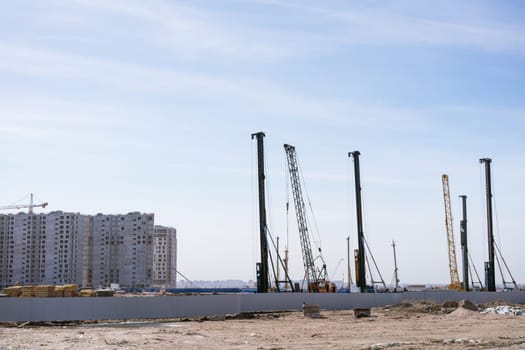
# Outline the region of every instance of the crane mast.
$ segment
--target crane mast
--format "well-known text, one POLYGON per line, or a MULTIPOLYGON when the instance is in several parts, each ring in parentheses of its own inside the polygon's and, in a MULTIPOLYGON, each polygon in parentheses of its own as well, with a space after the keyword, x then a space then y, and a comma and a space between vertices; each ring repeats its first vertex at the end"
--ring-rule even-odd
POLYGON ((30 203, 26 204, 13 205, 5 206, 0 206, 0 210, 20 209, 27 208, 28 208, 29 215, 33 213, 33 208, 38 207, 46 208, 45 207, 49 204, 46 202, 38 204, 34 204, 33 198, 33 194, 31 192, 30 197, 30 203))
POLYGON ((312 284, 319 284, 319 278, 316 271, 309 235, 306 218, 305 206, 300 183, 299 172, 297 163, 295 147, 285 143, 284 148, 286 153, 291 184, 292 193, 296 212, 297 223, 300 236, 300 242, 302 251, 305 273, 309 289, 312 284))
POLYGON ((447 236, 448 248, 449 263, 450 277, 450 281, 449 289, 462 290, 458 272, 454 239, 454 234, 453 229, 451 205, 450 200, 450 193, 449 186, 448 175, 444 174, 443 173, 442 178, 444 200, 445 212, 445 220, 447 236))

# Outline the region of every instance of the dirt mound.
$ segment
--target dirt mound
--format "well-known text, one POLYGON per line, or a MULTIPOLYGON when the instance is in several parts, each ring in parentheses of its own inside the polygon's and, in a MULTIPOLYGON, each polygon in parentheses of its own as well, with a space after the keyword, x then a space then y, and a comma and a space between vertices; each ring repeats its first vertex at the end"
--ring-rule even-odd
POLYGON ((383 309, 387 310, 391 309, 396 310, 408 309, 413 307, 413 304, 408 302, 403 302, 393 305, 388 305, 383 308, 383 309))
POLYGON ((424 301, 418 301, 420 302, 413 303, 403 302, 392 307, 398 311, 401 311, 409 313, 420 313, 433 314, 437 314, 441 313, 441 306, 440 304, 424 301))
POLYGON ((458 302, 454 301, 446 301, 444 302, 443 302, 441 306, 443 307, 441 308, 457 308, 458 306, 458 302))
POLYGON ((453 318, 461 319, 464 318, 469 318, 479 314, 478 312, 461 307, 459 307, 454 311, 448 314, 446 317, 453 318))
POLYGON ((469 300, 465 299, 466 300, 461 300, 458 304, 459 307, 465 309, 473 311, 479 311, 478 306, 469 300))

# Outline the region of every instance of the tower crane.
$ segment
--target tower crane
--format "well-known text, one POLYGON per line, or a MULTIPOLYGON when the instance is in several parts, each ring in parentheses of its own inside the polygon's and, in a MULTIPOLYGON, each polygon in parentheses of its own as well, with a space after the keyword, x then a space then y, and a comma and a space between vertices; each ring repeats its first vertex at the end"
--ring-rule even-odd
POLYGON ((460 282, 457 265, 454 237, 451 206, 450 199, 450 193, 449 186, 448 175, 444 174, 443 173, 442 178, 444 200, 445 212, 445 220, 447 236, 448 246, 449 265, 450 275, 450 284, 448 288, 451 289, 462 290, 461 282, 460 282))
POLYGON ((335 292, 335 285, 328 280, 326 265, 323 260, 323 265, 320 269, 315 266, 310 240, 307 223, 305 206, 303 198, 296 155, 295 147, 291 145, 285 144, 284 147, 286 153, 293 197, 295 207, 301 246, 306 279, 309 292, 335 292))
POLYGON ((29 215, 33 213, 33 208, 38 207, 40 207, 45 208, 48 204, 48 202, 46 202, 38 204, 34 204, 33 199, 33 195, 31 192, 30 197, 30 203, 26 204, 13 205, 5 206, 0 206, 0 210, 18 209, 27 208, 28 208, 29 215))

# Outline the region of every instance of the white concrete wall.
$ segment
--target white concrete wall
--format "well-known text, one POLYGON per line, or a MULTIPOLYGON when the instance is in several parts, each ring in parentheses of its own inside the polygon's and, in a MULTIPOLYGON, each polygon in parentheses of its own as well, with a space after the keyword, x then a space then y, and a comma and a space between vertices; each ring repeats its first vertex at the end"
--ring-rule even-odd
POLYGON ((51 321, 124 319, 141 318, 167 318, 232 314, 244 312, 290 310, 300 310, 303 302, 318 304, 324 309, 351 309, 357 307, 372 307, 396 304, 405 301, 409 302, 425 300, 442 303, 443 301, 468 299, 476 303, 499 300, 511 303, 525 303, 525 291, 507 292, 478 292, 427 291, 419 292, 372 294, 310 294, 304 293, 270 294, 234 294, 212 295, 141 297, 105 297, 51 298, 0 298, 0 321, 51 321))

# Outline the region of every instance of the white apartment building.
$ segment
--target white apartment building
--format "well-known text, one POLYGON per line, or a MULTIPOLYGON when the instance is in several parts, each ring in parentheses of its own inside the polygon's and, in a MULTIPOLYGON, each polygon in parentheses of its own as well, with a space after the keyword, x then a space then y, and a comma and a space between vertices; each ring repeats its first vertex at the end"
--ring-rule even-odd
POLYGON ((153 267, 153 237, 154 215, 134 212, 123 215, 108 215, 98 214, 92 217, 92 228, 93 232, 90 250, 92 253, 87 285, 94 287, 106 287, 113 283, 118 284, 123 287, 142 288, 151 286, 153 267))
POLYGON ((83 241, 87 233, 85 224, 89 221, 86 216, 73 213, 52 212, 48 214, 31 214, 21 213, 13 215, 0 215, 0 285, 5 286, 17 283, 24 284, 56 284, 75 283, 82 284, 82 272, 83 241))
POLYGON ((175 228, 165 228, 167 233, 159 233, 157 244, 154 244, 154 215, 134 212, 123 215, 109 215, 99 214, 94 216, 57 211, 47 214, 32 214, 24 213, 0 215, 0 288, 18 283, 23 285, 46 284, 65 284, 74 283, 86 287, 106 287, 115 282, 123 287, 136 288, 152 287, 154 275, 159 285, 172 286, 176 280, 176 232, 175 228), (162 269, 160 274, 155 275, 156 268, 162 269))
POLYGON ((177 274, 177 242, 176 229, 172 227, 159 226, 154 226, 153 243, 153 279, 152 283, 154 287, 176 288, 177 274))

